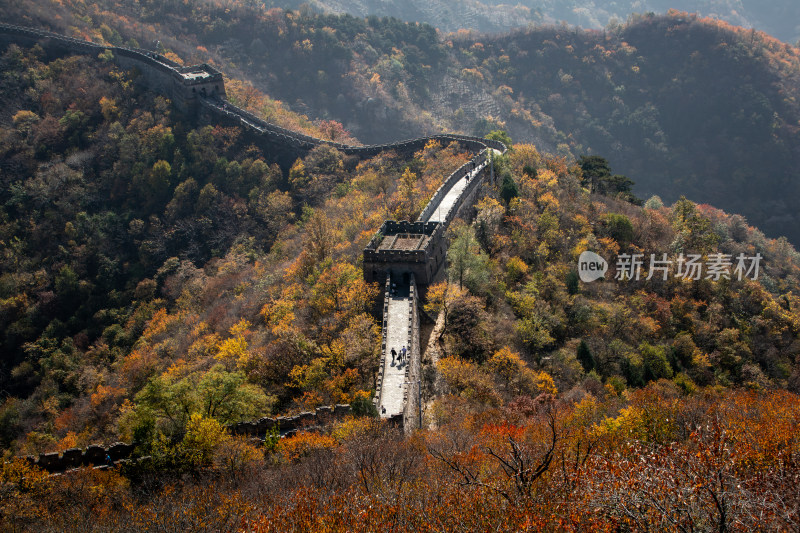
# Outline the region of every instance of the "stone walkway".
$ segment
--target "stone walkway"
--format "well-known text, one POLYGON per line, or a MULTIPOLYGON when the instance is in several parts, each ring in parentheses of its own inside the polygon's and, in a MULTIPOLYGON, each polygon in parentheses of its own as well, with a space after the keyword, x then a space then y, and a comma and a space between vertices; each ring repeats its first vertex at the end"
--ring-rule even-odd
POLYGON ((407 296, 398 296, 390 297, 387 327, 387 349, 381 397, 381 403, 378 408, 382 418, 387 418, 393 415, 402 413, 404 408, 403 401, 405 374, 407 364, 400 365, 396 360, 392 366, 391 355, 391 349, 394 347, 398 354, 403 346, 409 347, 408 329, 409 325, 409 311, 412 300, 407 296), (385 414, 382 408, 386 408, 385 414))
MULTIPOLYGON (((447 215, 466 187, 468 183, 467 175, 456 182, 450 189, 441 201, 439 205, 425 222, 443 222, 447 215)), ((487 162, 484 162, 474 170, 468 174, 469 179, 473 179, 475 175, 481 171, 486 166, 487 162)))
MULTIPOLYGON (((409 326, 409 311, 412 304, 407 287, 398 287, 398 293, 390 297, 387 322, 386 350, 380 403, 378 409, 381 417, 386 418, 403 413, 404 407, 403 399, 405 388, 407 362, 402 364, 397 360, 392 364, 391 351, 392 347, 399 353, 404 345, 410 349, 409 326)), ((470 180, 480 173, 488 163, 484 162, 466 176, 454 183, 450 189, 441 201, 439 206, 431 215, 426 222, 442 222, 453 207, 467 186, 470 180)))

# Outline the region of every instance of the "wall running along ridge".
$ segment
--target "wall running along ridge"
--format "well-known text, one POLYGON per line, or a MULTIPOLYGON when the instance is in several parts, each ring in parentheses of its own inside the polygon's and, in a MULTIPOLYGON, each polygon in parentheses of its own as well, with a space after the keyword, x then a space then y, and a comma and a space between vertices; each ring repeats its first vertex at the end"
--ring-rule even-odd
MULTIPOLYGON (((474 154, 471 160, 448 176, 429 202, 416 222, 386 221, 364 251, 364 274, 367 281, 385 281, 382 357, 376 388, 376 404, 380 405, 387 350, 385 333, 387 324, 389 289, 392 277, 406 281, 412 304, 408 312, 410 352, 405 381, 420 380, 419 301, 417 284, 428 285, 445 262, 446 244, 444 233, 450 222, 472 203, 482 180, 492 167, 488 164, 472 178, 440 222, 427 222, 452 187, 470 172, 486 162, 491 150, 504 154, 507 148, 502 142, 455 134, 442 134, 383 144, 361 146, 347 145, 310 136, 272 124, 227 101, 222 73, 208 64, 183 67, 152 51, 105 45, 68 37, 44 30, 0 23, 0 45, 38 46, 50 54, 80 54, 97 56, 107 50, 112 53, 114 63, 125 69, 134 69, 140 73, 137 82, 170 98, 176 107, 199 122, 241 126, 252 141, 272 155, 285 170, 318 145, 327 144, 348 155, 369 158, 390 150, 409 157, 432 141, 448 144, 455 141, 474 154), (429 235, 425 247, 418 250, 377 250, 382 237, 403 232, 429 235)), ((105 469, 108 456, 112 463, 131 458, 135 444, 116 443, 107 448, 93 444, 84 450, 78 448, 26 457, 28 461, 50 472, 60 472, 80 466, 92 465, 105 469)), ((319 427, 351 411, 348 405, 317 408, 316 413, 302 413, 294 417, 262 418, 256 421, 228 425, 230 433, 261 439, 276 426, 284 437, 306 428, 319 427)), ((413 427, 416 399, 410 402, 407 384, 404 393, 404 415, 389 417, 393 423, 413 427)))

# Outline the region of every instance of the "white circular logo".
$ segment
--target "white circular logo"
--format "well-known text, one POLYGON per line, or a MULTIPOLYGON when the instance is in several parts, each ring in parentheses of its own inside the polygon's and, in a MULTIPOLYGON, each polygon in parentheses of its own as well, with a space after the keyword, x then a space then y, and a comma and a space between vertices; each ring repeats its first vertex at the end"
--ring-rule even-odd
POLYGON ((608 264, 605 259, 593 252, 585 251, 579 257, 578 271, 580 279, 585 282, 592 282, 598 279, 603 278, 608 269, 608 264))

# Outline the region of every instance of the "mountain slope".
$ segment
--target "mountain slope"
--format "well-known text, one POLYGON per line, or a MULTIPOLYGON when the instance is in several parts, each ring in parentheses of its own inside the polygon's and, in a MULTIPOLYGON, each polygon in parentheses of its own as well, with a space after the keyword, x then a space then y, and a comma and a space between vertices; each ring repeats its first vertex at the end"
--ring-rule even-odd
MULTIPOLYGON (((7 8, 9 17, 43 23, 97 39, 135 39, 154 44, 158 39, 166 54, 172 50, 192 61, 213 59, 233 76, 252 80, 256 87, 319 121, 334 120, 366 142, 381 142, 447 130, 481 134, 502 127, 517 141, 530 141, 550 152, 575 156, 587 153, 606 155, 614 168, 634 179, 638 196, 659 195, 670 203, 682 195, 742 214, 773 237, 785 235, 794 243, 800 242, 800 220, 790 200, 798 196, 800 69, 797 50, 760 33, 677 12, 666 16, 640 16, 608 33, 542 26, 502 36, 457 36, 442 40, 432 28, 389 19, 319 16, 308 11, 288 12, 243 6, 148 4, 122 7, 110 2, 106 11, 95 12, 80 3, 52 7, 62 18, 30 8, 7 8)), ((274 105, 252 107, 269 117, 279 118, 274 105)))
MULTIPOLYGON (((614 196, 590 195, 580 168, 521 143, 494 164, 503 186, 485 186, 474 221, 453 225, 447 281, 428 288, 427 311, 444 316, 424 361, 425 419, 436 426, 409 437, 368 415, 381 335, 368 311, 379 290, 364 283, 358 265, 360 251, 384 217, 409 216, 434 191, 442 176, 466 160, 457 147, 430 144, 408 161, 387 153, 357 164, 329 149, 312 151, 283 178, 249 184, 257 214, 276 214, 275 206, 259 203, 267 192, 306 204, 297 222, 231 219, 226 204, 242 219, 256 216, 242 206, 247 174, 236 173, 256 152, 235 142, 237 132, 210 128, 188 131, 166 101, 130 85, 128 76, 93 58, 49 59, 12 47, 1 59, 14 119, 0 128, 4 189, 15 193, 2 210, 3 307, 41 324, 51 311, 59 312, 37 339, 24 347, 26 358, 9 372, 16 394, 0 403, 0 438, 17 453, 36 453, 134 437, 149 461, 48 477, 20 459, 3 463, 0 524, 6 529, 70 531, 86 524, 108 531, 152 530, 155 515, 178 527, 224 530, 243 524, 261 531, 328 528, 351 531, 353 523, 382 530, 388 515, 397 530, 419 531, 431 520, 502 530, 588 528, 710 526, 729 520, 782 530, 795 524, 800 380, 800 255, 784 242, 771 240, 736 217, 682 199, 669 208, 653 199, 642 208, 614 196), (357 416, 289 438, 268 434, 263 444, 227 434, 220 424, 273 411, 298 411, 337 401, 350 401, 357 416), (674 265, 661 275, 581 283, 576 274, 578 253, 592 249, 615 263, 627 253, 664 253, 674 265), (762 257, 758 275, 682 278, 678 271, 678 253, 762 257), (162 196, 146 200, 166 184, 146 167, 165 141, 166 130, 173 130, 175 150, 159 160, 208 180, 197 195, 188 178, 162 196), (195 224, 207 231, 169 250, 181 256, 152 264, 153 243, 132 251, 123 232, 170 241, 169 233, 195 224), (537 477, 521 487, 507 475, 515 457, 538 464, 537 477), (708 487, 696 481, 716 475, 733 510, 723 518, 708 487), (105 300, 97 289, 118 259, 121 266, 105 300), (216 237, 212 221, 236 229, 237 243, 216 237), (208 239, 220 247, 206 256, 193 255, 208 239), (103 195, 117 174, 116 198, 103 195), (90 317, 86 307, 99 301, 105 306, 90 317), (641 505, 641 499, 657 494, 657 504, 641 505), (681 515, 663 512, 666 506, 681 506, 681 515), (54 258, 37 256, 43 243, 54 258), (96 323, 111 323, 97 336, 96 323)), ((24 333, 18 324, 3 325, 3 333, 24 333)))
POLYGON ((791 200, 800 194, 798 138, 798 50, 745 32, 688 17, 679 16, 663 18, 646 18, 611 36, 540 30, 484 42, 478 51, 467 43, 457 48, 491 84, 510 87, 508 127, 514 136, 526 138, 526 129, 518 119, 520 111, 539 109, 552 119, 558 137, 575 153, 584 151, 606 155, 616 169, 635 179, 639 195, 659 194, 670 203, 682 194, 744 215, 771 235, 786 235, 796 243, 800 237, 795 209, 791 200), (496 64, 490 59, 504 53, 511 57, 508 65, 496 64))
MULTIPOLYGON (((800 30, 797 22, 800 18, 800 7, 788 0, 765 3, 751 0, 646 0, 642 1, 572 0, 555 2, 546 0, 524 0, 511 4, 495 0, 476 1, 472 0, 460 0, 445 2, 440 0, 424 1, 419 0, 401 1, 353 0, 314 0, 309 4, 322 12, 343 13, 358 16, 392 16, 402 20, 429 24, 446 32, 453 32, 463 29, 485 32, 503 32, 531 24, 564 23, 588 29, 599 29, 622 22, 634 15, 648 13, 664 13, 671 9, 683 10, 714 18, 739 26, 760 30, 789 43, 796 43, 800 37, 800 30)), ((301 2, 273 0, 270 5, 292 9, 300 8, 301 2)))
POLYGON ((428 28, 386 20, 367 20, 271 12, 260 19, 245 18, 243 13, 223 15, 230 21, 225 32, 197 24, 197 37, 244 71, 262 89, 310 115, 338 120, 357 136, 374 142, 445 130, 482 134, 502 126, 515 140, 530 141, 560 155, 600 154, 637 183, 636 192, 644 198, 656 193, 671 202, 683 194, 696 201, 710 203, 741 214, 773 236, 785 235, 794 243, 800 242, 800 221, 790 200, 800 193, 797 177, 800 116, 800 66, 798 50, 761 34, 678 13, 664 17, 643 17, 608 34, 542 27, 504 36, 462 37, 442 41, 428 28))
MULTIPOLYGON (((407 161, 388 153, 360 163, 325 146, 313 151, 285 175, 259 150, 240 141, 237 128, 193 128, 162 99, 136 89, 129 76, 99 58, 51 58, 12 47, 4 55, 3 190, 9 191, 2 214, 4 337, 4 387, 18 396, 3 403, 3 442, 31 452, 119 434, 141 436, 148 444, 160 434, 180 435, 192 410, 203 403, 189 392, 211 382, 234 383, 265 409, 297 410, 340 400, 368 404, 377 348, 375 318, 368 314, 376 288, 364 285, 358 269, 360 251, 385 218, 408 218, 464 156, 456 147, 431 144, 407 161), (165 395, 185 395, 187 411, 176 419, 163 409, 165 395)), ((502 188, 486 190, 475 223, 454 228, 460 282, 434 289, 431 312, 446 306, 449 317, 442 339, 441 382, 451 394, 497 405, 511 400, 516 389, 532 395, 551 384, 563 391, 601 380, 624 387, 672 377, 677 386, 720 385, 797 388, 798 255, 785 240, 772 241, 738 217, 681 199, 670 208, 653 198, 642 209, 619 198, 589 195, 581 169, 562 156, 542 156, 533 146, 518 142, 509 156, 496 162, 502 188), (668 254, 676 261, 680 253, 761 255, 764 261, 761 279, 629 284, 612 281, 581 288, 572 274, 579 253, 591 248, 611 260, 623 253, 668 254), (513 363, 525 380, 503 386, 503 368, 513 363)), ((630 44, 596 34, 538 30, 485 42, 437 42, 429 27, 272 11, 257 21, 275 32, 269 59, 285 76, 361 68, 349 77, 373 83, 377 100, 433 99, 425 82, 447 76, 490 88, 498 77, 511 84, 490 97, 519 105, 509 127, 554 130, 525 112, 523 90, 549 75, 557 79, 568 102, 607 106, 601 95, 594 104, 588 97, 592 81, 655 76, 630 44), (336 37, 340 32, 361 42, 358 54, 336 37), (424 74, 431 65, 465 67, 424 74), (556 64, 573 72, 552 73, 556 64), (588 75, 576 67, 588 62, 588 75), (391 45, 406 42, 405 52, 391 45)), ((739 34, 692 19, 655 17, 626 28, 632 41, 647 27, 689 42, 739 34)), ((792 52, 752 33, 763 59, 743 58, 746 68, 765 69, 764 60, 776 61, 777 83, 790 82, 792 52)), ((293 87, 323 107, 325 92, 298 79, 293 87)), ((617 90, 620 103, 649 97, 643 87, 631 98, 617 90)), ((237 29, 241 11, 220 34, 237 29)), ((256 92, 251 99, 255 108, 268 108, 256 92)), ((775 135, 792 134, 789 125, 779 125, 775 135)), ((637 114, 610 114, 622 122, 637 114)), ((373 118, 370 127, 394 126, 373 118)), ((212 35, 213 28, 188 19, 212 35)), ((791 99, 779 112, 792 113, 791 99)), ((467 122, 464 112, 448 119, 467 122)), ((242 409, 229 417, 253 416, 242 409)), ((220 58, 235 48, 219 47, 220 58)))
MULTIPOLYGON (((381 288, 363 281, 360 253, 385 218, 413 219, 443 178, 469 158, 457 144, 430 143, 413 155, 384 153, 359 161, 325 145, 312 150, 284 173, 236 127, 198 126, 160 95, 135 85, 136 72, 119 71, 106 56, 57 57, 11 45, 0 57, 0 387, 5 393, 0 404, 0 529, 19 531, 150 531, 165 527, 209 531, 477 530, 518 531, 653 529, 797 529, 800 426, 800 254, 784 239, 771 240, 740 217, 681 198, 669 207, 655 196, 640 206, 602 158, 575 162, 564 155, 584 149, 570 133, 601 143, 603 127, 632 147, 629 157, 648 153, 645 141, 675 143, 669 111, 683 105, 654 83, 684 85, 692 98, 731 68, 727 48, 745 64, 733 70, 751 83, 708 112, 715 99, 701 100, 676 131, 703 127, 699 120, 745 110, 732 124, 750 124, 755 134, 743 140, 779 158, 780 141, 791 140, 793 52, 752 33, 722 44, 706 22, 657 18, 626 28, 628 44, 594 34, 526 33, 505 41, 438 43, 427 26, 272 12, 263 15, 276 28, 266 65, 280 69, 271 85, 295 74, 293 105, 332 109, 324 77, 348 69, 346 77, 364 85, 335 99, 354 124, 390 135, 418 125, 489 129, 503 119, 484 115, 508 111, 507 127, 548 137, 559 157, 520 141, 492 162, 497 184, 482 183, 473 218, 452 224, 445 281, 428 287, 425 310, 438 319, 422 359, 423 430, 408 435, 370 416, 381 336, 373 308, 381 288), (147 460, 50 476, 13 454, 32 454, 131 439, 147 460), (276 413, 292 413, 349 401, 354 416, 285 438, 269 431, 262 442, 226 433, 224 423, 276 413), (579 257, 590 250, 610 262, 605 280, 581 281, 579 257), (677 59, 656 50, 636 30, 673 35, 677 59), (687 67, 669 78, 645 61, 645 55, 687 67), (558 96, 536 94, 538 79, 561 84, 558 96), (391 121, 376 121, 382 102, 396 103, 391 121), (376 102, 359 112, 357 96, 370 89, 376 102), (590 91, 603 83, 614 84, 614 97, 590 91), (564 107, 586 105, 570 124, 564 107), (687 259, 701 263, 702 273, 689 275, 687 259), (595 181, 590 172, 602 166, 610 174, 595 181), (701 68, 680 61, 691 50, 701 68), (519 94, 533 94, 551 116, 519 94), (740 260, 760 268, 737 270, 740 260), (768 122, 774 144, 764 140, 768 122)), ((220 62, 247 59, 221 18, 201 22, 214 53, 197 49, 196 35, 164 38, 160 53, 212 56, 220 62)), ((336 123, 312 123, 237 80, 230 93, 247 107, 318 135, 341 135, 336 123)), ((102 21, 122 21, 117 13, 94 11, 73 30, 103 40, 128 40, 102 21)), ((196 29, 194 19, 172 18, 164 26, 196 29)), ((733 158, 718 146, 736 129, 731 126, 709 153, 733 158)), ((139 4, 152 19, 164 20, 155 4, 139 4)), ((329 84, 348 90, 344 79, 329 84)))

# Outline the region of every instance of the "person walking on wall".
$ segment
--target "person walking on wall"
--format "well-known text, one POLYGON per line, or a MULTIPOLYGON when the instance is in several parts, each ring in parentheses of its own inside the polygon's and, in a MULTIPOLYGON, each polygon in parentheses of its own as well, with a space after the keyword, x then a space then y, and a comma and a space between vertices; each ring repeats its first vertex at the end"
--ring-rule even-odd
POLYGON ((397 354, 396 349, 395 351, 394 347, 391 349, 392 363, 390 364, 394 365, 397 354))

